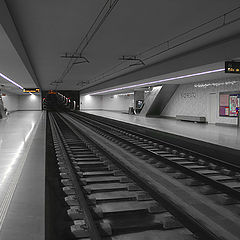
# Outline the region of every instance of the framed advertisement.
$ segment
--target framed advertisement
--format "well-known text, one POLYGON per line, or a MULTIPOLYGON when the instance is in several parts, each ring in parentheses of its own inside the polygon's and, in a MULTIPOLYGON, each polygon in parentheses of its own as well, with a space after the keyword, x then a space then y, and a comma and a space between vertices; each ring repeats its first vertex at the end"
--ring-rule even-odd
POLYGON ((219 116, 229 116, 229 94, 220 94, 219 97, 219 116))
POLYGON ((229 94, 220 94, 220 106, 223 106, 228 107, 229 105, 229 94))
POLYGON ((240 106, 240 95, 239 91, 235 91, 233 92, 225 92, 219 93, 219 116, 224 117, 237 117, 240 106))

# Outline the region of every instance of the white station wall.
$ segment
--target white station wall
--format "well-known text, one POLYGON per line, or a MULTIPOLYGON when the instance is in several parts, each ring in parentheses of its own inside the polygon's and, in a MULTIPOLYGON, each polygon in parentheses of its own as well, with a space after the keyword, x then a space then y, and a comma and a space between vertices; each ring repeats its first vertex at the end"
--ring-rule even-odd
POLYGON ((132 107, 134 106, 133 99, 133 95, 105 95, 107 96, 103 96, 102 107, 103 110, 114 111, 124 112, 128 112, 130 106, 132 107))
POLYGON ((101 110, 102 108, 102 96, 93 96, 87 95, 81 96, 80 94, 80 110, 101 110))
POLYGON ((94 96, 86 95, 84 96, 80 96, 80 109, 83 110, 103 110, 112 111, 127 112, 129 108, 129 106, 133 106, 133 95, 127 95, 129 96, 121 95, 112 95, 98 96, 94 96))
MULTIPOLYGON (((205 82, 186 84, 180 85, 166 106, 160 116, 171 117, 175 118, 177 114, 178 115, 182 115, 197 116, 206 117, 207 122, 212 123, 217 123, 232 124, 236 125, 237 121, 237 117, 225 117, 219 116, 219 92, 229 92, 240 91, 240 77, 233 77, 231 78, 218 79, 210 81, 206 80, 205 82), (204 84, 204 83, 212 85, 205 87, 195 87, 194 84, 204 84), (212 101, 216 104, 212 107, 212 101), (231 83, 236 82, 233 84, 231 83)), ((103 110, 124 112, 128 111, 129 106, 133 106, 133 95, 126 96, 116 95, 94 96, 86 95, 84 96, 80 96, 80 102, 81 110, 103 110)), ((145 98, 146 102, 148 98, 146 94, 145 98)))
POLYGON ((6 107, 7 109, 7 111, 10 112, 21 110, 40 110, 42 109, 41 102, 41 96, 39 95, 15 95, 7 93, 7 95, 2 97, 5 109, 6 107))
POLYGON ((163 111, 161 116, 174 117, 177 115, 201 116, 206 117, 207 122, 217 123, 236 124, 237 119, 233 117, 219 117, 219 93, 222 92, 240 91, 240 78, 235 79, 227 78, 223 79, 219 79, 214 81, 208 81, 203 83, 224 83, 225 85, 203 87, 199 88, 200 87, 194 87, 194 83, 180 85, 172 97, 163 111), (212 97, 214 97, 215 103, 215 108, 214 112, 211 112, 211 104, 210 102, 212 97), (238 82, 234 84, 225 84, 225 83, 234 81, 238 82), (211 122, 213 116, 215 121, 211 122))
POLYGON ((33 95, 19 95, 19 101, 18 110, 41 110, 42 106, 40 105, 42 104, 41 101, 41 97, 40 95, 36 95, 32 94, 33 95))
POLYGON ((6 96, 2 96, 2 98, 4 106, 7 110, 9 112, 17 111, 18 109, 18 102, 19 100, 18 95, 14 95, 8 94, 6 96))

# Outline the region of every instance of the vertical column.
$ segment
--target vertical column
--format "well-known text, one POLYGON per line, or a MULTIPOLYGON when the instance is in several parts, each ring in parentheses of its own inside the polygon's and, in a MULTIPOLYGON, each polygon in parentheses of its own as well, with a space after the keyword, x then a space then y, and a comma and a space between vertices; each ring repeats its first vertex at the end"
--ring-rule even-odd
POLYGON ((6 113, 5 112, 3 103, 2 98, 2 93, 0 88, 0 119, 6 117, 6 113))

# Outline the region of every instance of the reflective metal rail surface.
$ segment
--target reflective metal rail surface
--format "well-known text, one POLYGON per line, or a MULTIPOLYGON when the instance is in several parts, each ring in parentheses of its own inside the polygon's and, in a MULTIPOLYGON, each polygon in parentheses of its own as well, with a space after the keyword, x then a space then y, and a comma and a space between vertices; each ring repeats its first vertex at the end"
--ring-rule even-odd
MULTIPOLYGON (((158 160, 157 168, 160 160, 164 166, 169 168, 165 171, 173 172, 179 171, 185 174, 177 174, 178 177, 186 178, 189 176, 195 179, 195 185, 208 184, 218 190, 227 194, 231 197, 236 198, 235 200, 240 199, 240 167, 234 165, 220 160, 185 149, 158 141, 153 142, 154 140, 144 136, 140 136, 139 134, 133 134, 128 131, 126 131, 100 123, 95 123, 97 122, 81 116, 81 120, 96 127, 100 127, 102 131, 104 131, 113 137, 119 140, 127 143, 129 147, 134 147, 140 151, 136 154, 140 156, 147 154, 146 158, 152 157, 158 160)), ((79 120, 79 115, 71 113, 71 115, 77 117, 79 120)), ((193 184, 192 180, 190 184, 193 184)))
POLYGON ((74 222, 70 229, 77 239, 85 238, 96 239, 213 239, 239 239, 240 235, 239 220, 240 207, 239 202, 239 173, 221 163, 217 164, 216 159, 199 158, 197 154, 191 154, 178 148, 170 147, 153 140, 137 134, 100 123, 76 114, 55 113, 50 115, 51 124, 59 168, 63 190, 66 194, 65 200, 69 207, 68 214, 74 222))

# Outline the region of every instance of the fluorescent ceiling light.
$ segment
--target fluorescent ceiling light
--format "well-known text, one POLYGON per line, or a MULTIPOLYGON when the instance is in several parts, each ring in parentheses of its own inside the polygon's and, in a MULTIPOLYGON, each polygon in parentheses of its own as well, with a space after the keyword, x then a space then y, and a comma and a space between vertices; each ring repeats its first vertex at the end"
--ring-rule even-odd
POLYGON ((220 82, 214 83, 205 83, 195 84, 194 87, 197 88, 197 87, 200 88, 213 87, 217 87, 225 85, 233 85, 239 82, 240 81, 225 81, 227 82, 222 82, 218 83, 220 82))
POLYGON ((119 96, 133 95, 135 93, 132 92, 128 92, 130 93, 125 93, 115 94, 119 96))
POLYGON ((10 82, 16 86, 23 90, 24 88, 20 85, 15 82, 6 76, 4 74, 0 73, 0 76, 6 80, 10 82))
POLYGON ((123 90, 131 88, 145 86, 150 85, 167 81, 171 81, 185 78, 189 78, 191 77, 204 75, 213 73, 225 71, 225 69, 223 68, 221 69, 217 69, 203 72, 197 73, 186 75, 175 77, 165 79, 154 81, 142 83, 128 86, 122 87, 106 90, 101 91, 90 94, 91 95, 96 95, 106 93, 122 90, 123 90))

